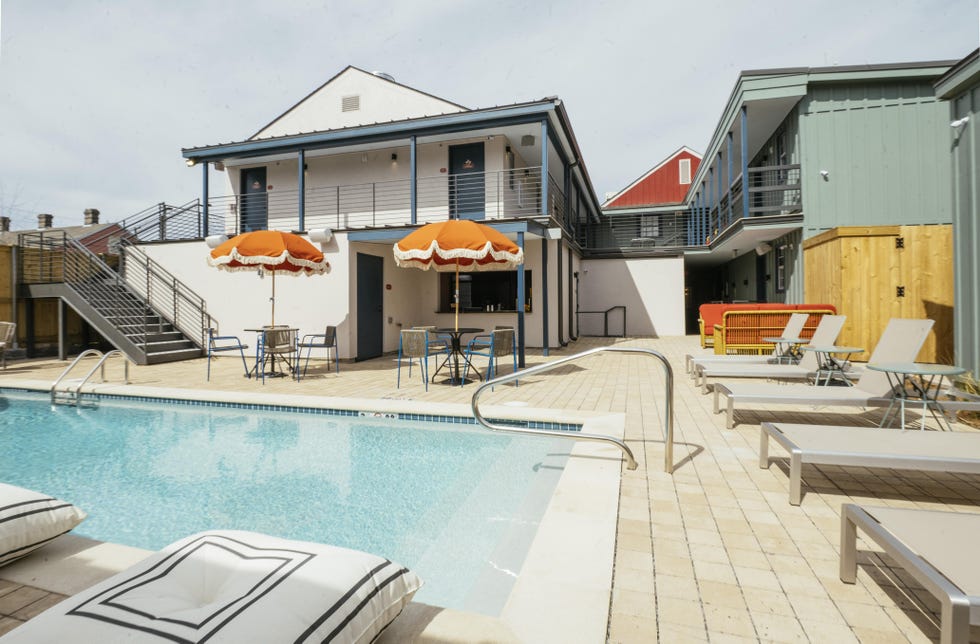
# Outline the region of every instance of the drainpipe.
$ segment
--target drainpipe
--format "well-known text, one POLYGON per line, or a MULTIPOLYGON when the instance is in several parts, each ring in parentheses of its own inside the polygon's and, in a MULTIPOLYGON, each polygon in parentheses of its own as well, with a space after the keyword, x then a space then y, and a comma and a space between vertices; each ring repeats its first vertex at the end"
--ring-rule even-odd
MULTIPOLYGON (((525 273, 524 262, 517 266, 517 295, 518 325, 518 365, 521 369, 525 367, 525 273)), ((517 244, 524 252, 524 232, 520 230, 517 234, 517 244)))

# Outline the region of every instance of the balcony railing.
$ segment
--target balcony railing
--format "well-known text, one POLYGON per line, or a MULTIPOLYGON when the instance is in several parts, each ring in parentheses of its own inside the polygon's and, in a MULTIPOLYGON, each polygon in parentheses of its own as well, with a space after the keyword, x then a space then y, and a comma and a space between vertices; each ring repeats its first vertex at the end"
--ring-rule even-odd
MULTIPOLYGON (((529 167, 502 171, 423 177, 417 180, 416 223, 427 223, 453 217, 480 219, 502 219, 541 216, 541 167, 529 167)), ((408 178, 370 183, 307 188, 304 195, 305 229, 328 227, 337 230, 407 225, 411 223, 410 182, 408 178)), ((295 189, 248 195, 217 196, 208 198, 210 232, 230 234, 263 228, 299 229, 299 195, 295 189)), ((549 207, 553 210, 564 208, 564 198, 553 179, 549 183, 549 207)))

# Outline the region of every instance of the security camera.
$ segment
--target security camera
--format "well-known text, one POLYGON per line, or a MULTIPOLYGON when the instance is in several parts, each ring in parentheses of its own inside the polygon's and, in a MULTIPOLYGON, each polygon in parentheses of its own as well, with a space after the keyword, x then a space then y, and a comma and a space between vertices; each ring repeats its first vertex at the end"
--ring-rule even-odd
POLYGON ((970 118, 969 116, 965 116, 961 118, 956 120, 955 120, 950 123, 950 127, 955 128, 959 128, 965 125, 969 122, 970 118))

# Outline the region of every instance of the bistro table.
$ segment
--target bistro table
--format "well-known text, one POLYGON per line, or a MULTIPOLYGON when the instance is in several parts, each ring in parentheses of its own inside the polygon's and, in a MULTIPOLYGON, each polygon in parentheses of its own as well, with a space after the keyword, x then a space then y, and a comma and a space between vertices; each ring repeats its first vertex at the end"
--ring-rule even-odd
POLYGON ((450 374, 450 382, 463 384, 460 372, 460 359, 470 367, 481 381, 483 377, 479 370, 467 359, 461 345, 461 334, 480 333, 484 331, 484 328, 466 327, 446 327, 434 329, 434 333, 449 335, 451 339, 450 353, 443 362, 432 375, 432 381, 435 382, 435 377, 448 363, 450 374))
POLYGON ((829 386, 832 379, 838 379, 848 386, 853 386, 844 373, 852 354, 864 352, 864 349, 859 347, 830 345, 824 346, 815 346, 807 344, 799 348, 804 351, 812 351, 816 353, 818 368, 816 374, 815 384, 820 385, 821 376, 825 377, 824 384, 829 386), (844 355, 843 359, 834 358, 835 354, 844 355))
POLYGON ((798 363, 802 355, 800 351, 800 346, 809 342, 809 340, 797 337, 762 337, 762 341, 775 344, 775 357, 778 363, 782 363, 784 359, 791 364, 798 363))
POLYGON ((295 327, 283 326, 277 325, 273 327, 268 326, 257 328, 245 328, 244 331, 249 332, 255 332, 257 336, 256 346, 257 350, 255 364, 250 373, 250 377, 285 377, 287 373, 276 369, 277 361, 277 357, 283 360, 291 372, 293 369, 293 365, 288 355, 263 352, 264 356, 263 364, 261 366, 264 373, 259 372, 260 366, 258 358, 259 354, 259 348, 263 346, 264 340, 264 333, 271 330, 280 331, 294 334, 298 334, 299 328, 295 327), (269 370, 266 370, 266 363, 271 363, 269 370))
POLYGON ((892 400, 879 426, 883 427, 897 404, 901 430, 905 428, 905 408, 908 401, 922 404, 922 417, 919 429, 925 429, 925 416, 928 408, 941 427, 951 430, 940 403, 936 400, 942 387, 943 378, 959 375, 966 372, 965 368, 950 365, 928 364, 908 362, 887 362, 885 363, 869 363, 866 368, 885 373, 891 386, 892 400))

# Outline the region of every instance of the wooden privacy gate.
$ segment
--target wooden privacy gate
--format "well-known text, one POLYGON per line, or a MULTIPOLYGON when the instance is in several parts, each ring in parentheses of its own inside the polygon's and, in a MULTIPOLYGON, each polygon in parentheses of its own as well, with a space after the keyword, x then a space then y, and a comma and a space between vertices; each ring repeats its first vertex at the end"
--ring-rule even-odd
POLYGON ((805 300, 831 303, 848 319, 836 344, 864 347, 867 351, 855 358, 866 361, 891 317, 933 319, 935 324, 918 357, 918 361, 948 363, 953 361, 953 253, 951 225, 905 225, 866 227, 838 227, 804 241, 805 300))

